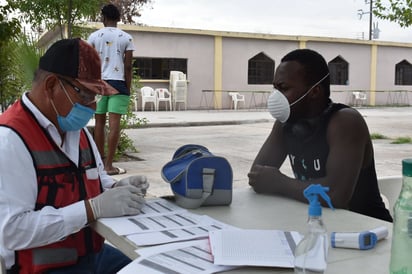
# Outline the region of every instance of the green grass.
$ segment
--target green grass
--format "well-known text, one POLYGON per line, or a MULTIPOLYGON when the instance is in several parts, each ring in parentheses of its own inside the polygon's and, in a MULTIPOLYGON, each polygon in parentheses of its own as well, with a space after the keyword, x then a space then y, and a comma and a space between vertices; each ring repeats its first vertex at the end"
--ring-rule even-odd
POLYGON ((407 144, 412 143, 412 139, 409 137, 399 137, 395 139, 390 143, 393 144, 407 144))
POLYGON ((389 138, 379 133, 373 133, 370 135, 372 140, 383 139, 389 139, 389 138))
MULTIPOLYGON (((391 142, 391 144, 407 144, 412 143, 412 138, 410 137, 398 137, 394 139, 393 138, 391 142)), ((390 139, 392 138, 390 138, 379 133, 371 133, 370 136, 372 140, 379 140, 386 139, 390 139)))

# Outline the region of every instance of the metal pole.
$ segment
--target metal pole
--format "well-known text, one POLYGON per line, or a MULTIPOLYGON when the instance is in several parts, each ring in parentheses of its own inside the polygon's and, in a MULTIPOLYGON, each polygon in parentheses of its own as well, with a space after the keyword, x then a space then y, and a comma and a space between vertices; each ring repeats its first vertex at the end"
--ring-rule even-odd
POLYGON ((369 0, 370 5, 369 18, 369 40, 372 40, 372 14, 373 0, 369 0))

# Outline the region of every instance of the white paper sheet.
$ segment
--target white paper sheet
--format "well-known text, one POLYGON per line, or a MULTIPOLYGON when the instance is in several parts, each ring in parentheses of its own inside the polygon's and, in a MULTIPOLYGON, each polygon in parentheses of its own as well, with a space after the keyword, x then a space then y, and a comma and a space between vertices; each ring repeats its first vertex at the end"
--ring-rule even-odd
POLYGON ((141 213, 140 215, 152 216, 153 215, 159 215, 169 213, 174 213, 182 211, 187 211, 186 209, 182 208, 175 204, 167 200, 159 198, 154 198, 152 199, 147 199, 146 202, 145 206, 141 209, 141 213))
POLYGON ((194 214, 187 211, 180 211, 175 213, 176 212, 159 215, 144 215, 128 216, 113 218, 103 218, 99 220, 101 222, 112 229, 115 233, 122 236, 127 235, 138 233, 152 232, 157 231, 163 231, 172 229, 190 227, 198 225, 203 225, 204 218, 200 215, 194 214))
POLYGON ((118 274, 133 274, 137 273, 152 274, 166 273, 167 274, 195 274, 199 273, 203 274, 210 273, 214 273, 229 270, 235 268, 232 266, 222 266, 213 264, 213 259, 211 253, 208 239, 201 240, 176 243, 144 248, 137 250, 141 256, 122 269, 118 274))
POLYGON ((172 229, 161 231, 142 233, 128 235, 127 238, 139 246, 143 246, 161 244, 175 242, 179 241, 190 240, 207 237, 209 236, 209 231, 219 230, 224 229, 237 229, 237 228, 223 223, 216 220, 208 216, 202 216, 202 220, 201 222, 205 225, 201 225, 183 228, 172 229))
POLYGON ((298 232, 291 232, 276 230, 245 230, 221 230, 211 231, 209 234, 211 248, 215 264, 226 265, 234 265, 265 266, 293 268, 294 257, 293 252, 297 242, 299 242, 301 237, 298 232))

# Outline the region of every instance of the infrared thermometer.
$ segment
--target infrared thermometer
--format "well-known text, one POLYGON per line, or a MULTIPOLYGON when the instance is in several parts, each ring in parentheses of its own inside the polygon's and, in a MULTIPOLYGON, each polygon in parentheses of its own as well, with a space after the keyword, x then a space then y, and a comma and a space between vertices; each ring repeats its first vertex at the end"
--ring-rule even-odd
POLYGON ((331 246, 335 248, 348 248, 364 250, 371 249, 375 246, 378 241, 387 237, 388 235, 388 229, 382 226, 368 231, 358 232, 331 232, 331 246))

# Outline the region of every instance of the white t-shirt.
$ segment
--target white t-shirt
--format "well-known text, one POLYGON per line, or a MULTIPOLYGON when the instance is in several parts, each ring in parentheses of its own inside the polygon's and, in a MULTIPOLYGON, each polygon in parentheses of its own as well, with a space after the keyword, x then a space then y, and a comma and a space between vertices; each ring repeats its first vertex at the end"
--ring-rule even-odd
POLYGON ((132 36, 116 27, 106 27, 94 32, 89 36, 88 41, 96 50, 101 58, 102 66, 102 79, 107 80, 125 80, 124 75, 124 53, 127 51, 131 51, 135 50, 132 36))

